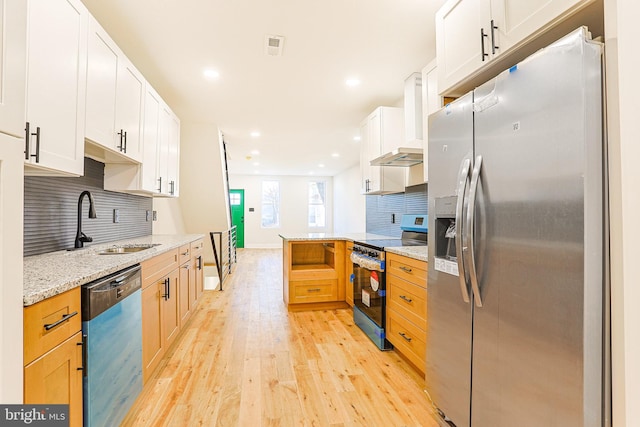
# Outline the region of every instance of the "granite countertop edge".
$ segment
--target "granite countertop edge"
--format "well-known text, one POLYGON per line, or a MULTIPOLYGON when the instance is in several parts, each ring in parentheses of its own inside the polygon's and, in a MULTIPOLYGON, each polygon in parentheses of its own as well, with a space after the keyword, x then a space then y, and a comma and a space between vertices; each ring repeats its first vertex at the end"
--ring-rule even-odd
POLYGON ((421 261, 428 262, 428 246, 409 246, 407 247, 386 247, 384 251, 412 258, 421 261))
POLYGON ((23 260, 23 306, 29 306, 87 283, 141 262, 204 237, 202 234, 184 234, 180 235, 153 235, 92 245, 81 249, 70 251, 65 250, 26 257, 23 260), (133 246, 152 244, 158 245, 139 252, 125 254, 103 255, 97 253, 103 250, 115 246, 133 246))

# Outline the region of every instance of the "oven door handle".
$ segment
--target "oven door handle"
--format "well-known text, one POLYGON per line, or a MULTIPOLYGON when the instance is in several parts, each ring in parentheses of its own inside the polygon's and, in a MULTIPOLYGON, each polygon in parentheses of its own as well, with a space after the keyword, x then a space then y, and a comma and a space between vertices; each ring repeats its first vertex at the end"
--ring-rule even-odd
POLYGON ((359 266, 368 270, 374 270, 382 272, 386 271, 385 270, 385 262, 380 260, 375 259, 370 257, 354 253, 352 253, 350 257, 351 261, 359 266))

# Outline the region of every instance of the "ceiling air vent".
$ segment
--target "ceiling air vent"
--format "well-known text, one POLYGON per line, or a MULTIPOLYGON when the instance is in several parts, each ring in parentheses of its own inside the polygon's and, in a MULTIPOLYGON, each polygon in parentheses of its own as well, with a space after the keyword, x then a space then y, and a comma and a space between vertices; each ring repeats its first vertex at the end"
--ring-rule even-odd
POLYGON ((283 48, 284 38, 283 36, 271 35, 266 35, 266 42, 265 46, 266 50, 266 54, 272 56, 281 56, 283 48))

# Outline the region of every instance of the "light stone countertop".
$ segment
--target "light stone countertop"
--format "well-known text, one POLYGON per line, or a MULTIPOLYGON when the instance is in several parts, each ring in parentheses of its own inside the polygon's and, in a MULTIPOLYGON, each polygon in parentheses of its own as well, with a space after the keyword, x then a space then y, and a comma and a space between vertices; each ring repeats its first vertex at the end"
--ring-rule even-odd
POLYGON ((278 234, 285 241, 295 241, 318 240, 338 240, 359 241, 377 239, 399 239, 399 237, 395 237, 370 233, 297 233, 286 235, 278 234))
MULTIPOLYGON (((357 241, 383 239, 399 239, 399 237, 394 237, 369 233, 299 233, 287 235, 278 235, 285 241, 302 241, 325 240, 340 240, 357 241)), ((428 261, 427 245, 423 246, 385 247, 385 251, 409 257, 423 261, 428 261)))
POLYGON ((428 246, 407 246, 405 247, 386 247, 384 251, 416 259, 422 261, 428 262, 428 246))
POLYGON ((170 250, 204 237, 201 233, 187 235, 152 235, 136 238, 91 245, 84 248, 71 251, 64 250, 24 258, 23 287, 23 306, 28 306, 128 267, 170 250), (124 254, 100 255, 97 253, 107 248, 117 246, 135 246, 148 244, 159 245, 139 252, 124 254))

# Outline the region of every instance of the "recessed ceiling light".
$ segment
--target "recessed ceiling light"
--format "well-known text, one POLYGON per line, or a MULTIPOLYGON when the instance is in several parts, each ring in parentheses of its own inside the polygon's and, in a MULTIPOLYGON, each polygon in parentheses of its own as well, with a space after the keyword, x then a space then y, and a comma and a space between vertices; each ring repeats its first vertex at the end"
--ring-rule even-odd
POLYGON ((323 168, 326 166, 323 164, 318 164, 318 167, 323 168))
POLYGON ((260 136, 261 135, 260 132, 256 131, 254 131, 250 133, 250 136, 256 138, 260 136))
POLYGON ((204 77, 211 80, 218 79, 220 76, 219 72, 213 69, 205 69, 203 72, 204 77))
POLYGON ((331 156, 335 158, 340 157, 340 154, 338 153, 332 153, 331 156))
POLYGON ((252 150, 251 153, 253 155, 258 155, 260 154, 259 150, 252 150))
POLYGON ((353 139, 355 141, 360 141, 361 139, 361 137, 359 136, 354 136, 353 139))
POLYGON ((261 164, 259 162, 255 162, 254 161, 253 166, 258 166, 261 164))
POLYGON ((345 81, 345 84, 350 87, 354 87, 360 85, 361 81, 357 78, 350 78, 345 81))

